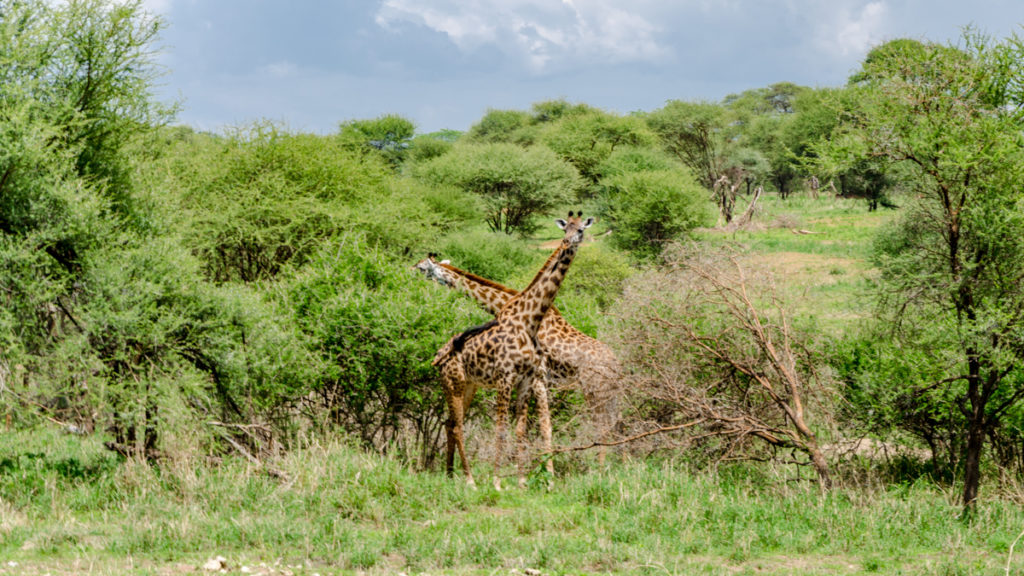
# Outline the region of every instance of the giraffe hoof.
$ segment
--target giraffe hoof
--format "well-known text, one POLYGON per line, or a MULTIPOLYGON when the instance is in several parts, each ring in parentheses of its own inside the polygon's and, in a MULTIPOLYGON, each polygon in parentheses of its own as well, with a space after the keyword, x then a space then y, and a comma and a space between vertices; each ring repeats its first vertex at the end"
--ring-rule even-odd
POLYGON ((501 481, 499 478, 495 478, 493 482, 494 489, 497 491, 501 491, 502 489, 501 485, 501 481))
POLYGON ((466 485, 470 488, 474 490, 478 489, 477 488, 475 482, 472 477, 468 477, 466 481, 466 485))

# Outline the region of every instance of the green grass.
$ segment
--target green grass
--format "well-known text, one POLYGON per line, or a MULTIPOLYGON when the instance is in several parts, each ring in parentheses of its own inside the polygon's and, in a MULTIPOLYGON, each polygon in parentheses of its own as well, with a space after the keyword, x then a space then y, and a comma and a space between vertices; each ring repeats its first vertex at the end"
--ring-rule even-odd
MULTIPOLYGON (((164 574, 200 566, 210 558, 224 555, 233 571, 262 564, 300 574, 350 572, 488 574, 533 568, 545 573, 716 574, 1002 574, 1009 547, 1024 522, 1024 511, 1007 500, 984 500, 972 522, 958 520, 959 508, 946 491, 926 482, 876 491, 844 487, 825 494, 812 485, 792 482, 792 472, 736 467, 697 473, 671 461, 614 464, 604 471, 558 478, 553 490, 491 490, 485 469, 480 470, 482 488, 474 491, 440 473, 411 471, 400 463, 338 445, 313 443, 275 463, 290 476, 288 482, 274 479, 243 461, 227 458, 218 466, 188 460, 155 467, 121 460, 104 451, 97 441, 40 430, 4 433, 1 437, 0 573, 57 574, 164 574)), ((1024 554, 1012 566, 1024 570, 1024 554)))
MULTIPOLYGON (((848 486, 824 493, 786 468, 767 466, 721 466, 716 472, 695 471, 667 457, 639 462, 615 459, 602 471, 586 456, 560 457, 554 489, 492 491, 487 464, 477 462, 478 491, 436 472, 415 471, 399 461, 364 453, 340 443, 315 439, 272 464, 287 473, 288 481, 277 480, 242 459, 190 453, 154 466, 124 460, 103 448, 100 436, 80 437, 43 429, 0 432, 0 574, 175 574, 197 572, 210 557, 225 556, 230 573, 297 574, 369 573, 502 574, 535 569, 547 574, 845 574, 966 575, 1003 574, 1010 549, 1024 525, 1024 511, 1012 498, 986 495, 972 520, 962 520, 954 489, 926 481, 848 486)), ((896 214, 890 211, 868 212, 864 201, 765 197, 753 228, 728 234, 711 230, 697 232, 703 242, 739 244, 745 268, 773 272, 778 290, 792 305, 791 314, 823 331, 843 332, 871 313, 870 245, 877 228, 896 214), (793 227, 815 234, 793 234, 793 227)), ((1024 545, 1018 543, 1009 573, 1024 572, 1024 545)), ((609 266, 592 249, 592 268, 609 266)))
POLYGON ((896 217, 899 212, 885 209, 869 212, 865 200, 835 198, 828 196, 813 199, 801 194, 783 200, 776 195, 765 195, 759 202, 759 210, 750 227, 728 234, 714 229, 697 232, 697 239, 711 244, 728 243, 739 246, 742 266, 751 271, 766 271, 774 275, 776 288, 790 307, 791 316, 824 333, 840 334, 849 330, 851 321, 870 317, 873 313, 874 266, 871 262, 873 240, 879 228, 896 217), (811 232, 804 235, 793 230, 811 232))

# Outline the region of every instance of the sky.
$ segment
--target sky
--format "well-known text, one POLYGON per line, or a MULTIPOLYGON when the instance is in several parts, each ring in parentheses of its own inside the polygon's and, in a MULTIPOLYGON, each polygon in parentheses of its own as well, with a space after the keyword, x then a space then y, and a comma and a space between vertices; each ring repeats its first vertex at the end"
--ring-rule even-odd
POLYGON ((622 114, 659 109, 669 100, 718 101, 728 95, 785 81, 812 87, 840 86, 857 69, 871 46, 900 37, 955 44, 968 24, 997 39, 1024 34, 1024 0, 289 0, 144 0, 145 8, 165 20, 156 62, 166 70, 156 91, 160 100, 182 103, 177 122, 215 132, 259 120, 273 120, 294 131, 331 133, 343 122, 395 113, 414 121, 420 134, 443 129, 466 130, 490 109, 529 109, 533 103, 560 98, 622 114))

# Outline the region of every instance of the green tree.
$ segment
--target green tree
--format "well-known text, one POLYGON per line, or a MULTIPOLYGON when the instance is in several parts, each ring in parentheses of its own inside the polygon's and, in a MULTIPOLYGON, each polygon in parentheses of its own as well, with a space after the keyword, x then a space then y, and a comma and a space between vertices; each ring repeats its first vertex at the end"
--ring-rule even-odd
POLYGON ((535 124, 542 124, 556 121, 566 117, 584 115, 597 110, 585 104, 572 104, 563 99, 535 102, 531 107, 531 122, 535 124))
POLYGON ((791 114, 797 111, 796 101, 811 89, 788 82, 779 82, 766 87, 748 90, 741 93, 727 96, 723 101, 723 105, 735 113, 740 121, 744 122, 750 117, 775 114, 791 114))
POLYGON ((541 141, 563 159, 573 165, 591 185, 596 184, 600 177, 599 170, 600 164, 617 149, 627 146, 642 146, 650 143, 654 139, 641 118, 633 116, 619 116, 594 109, 584 113, 569 114, 557 121, 550 123, 541 136, 541 141))
MULTIPOLYGON (((739 170, 747 174, 756 174, 772 183, 783 199, 790 194, 800 178, 813 176, 806 167, 814 155, 812 146, 829 135, 839 120, 832 107, 826 105, 829 90, 816 90, 789 83, 780 83, 727 97, 724 102, 732 118, 729 129, 730 146, 726 151, 726 165, 730 172, 739 170), (757 151, 758 155, 750 155, 745 149, 757 151)), ((753 183, 749 177, 744 177, 748 190, 753 183)))
POLYGON ((601 212, 608 220, 613 231, 611 241, 618 248, 632 251, 639 258, 650 258, 659 254, 666 243, 699 226, 708 224, 710 220, 704 191, 685 168, 659 152, 646 149, 627 148, 613 154, 603 165, 601 171, 605 175, 602 181, 601 212))
POLYGON ((742 181, 745 185, 747 195, 751 193, 752 187, 771 176, 771 164, 761 151, 755 148, 735 146, 730 148, 723 163, 726 173, 730 174, 733 181, 742 181))
POLYGON ((544 146, 526 149, 507 143, 471 144, 456 146, 451 152, 420 165, 416 170, 419 177, 435 185, 449 185, 481 196, 486 206, 486 221, 491 230, 528 235, 538 229, 534 217, 551 212, 555 208, 573 199, 581 184, 580 177, 574 168, 544 146))
POLYGON ((1021 85, 1024 45, 1017 37, 997 44, 969 31, 961 48, 901 40, 873 49, 852 84, 860 105, 847 125, 850 137, 861 140, 869 157, 884 159, 907 170, 906 185, 917 200, 910 203, 901 220, 880 237, 878 255, 883 281, 882 311, 899 345, 928 356, 943 371, 927 384, 903 392, 909 406, 928 405, 933 412, 950 414, 945 420, 964 437, 963 502, 969 508, 975 503, 981 478, 981 462, 986 439, 996 431, 1002 418, 1024 398, 1024 188, 1024 150, 1020 137, 1024 119, 1024 95, 1021 85))
POLYGON ((358 147, 363 147, 376 151, 396 170, 404 161, 408 153, 415 130, 415 123, 399 115, 389 114, 374 119, 349 121, 341 125, 339 135, 342 140, 358 147))
MULTIPOLYGON (((164 211, 157 185, 143 170, 156 155, 144 149, 158 138, 167 109, 151 99, 150 88, 157 71, 150 54, 160 22, 151 19, 137 2, 120 3, 85 0, 63 4, 43 2, 0 2, 0 76, 0 268, 0 370, 5 380, 4 404, 13 401, 18 424, 30 423, 37 412, 85 430, 105 430, 113 434, 112 446, 125 453, 148 457, 173 435, 163 434, 177 424, 194 427, 196 421, 254 418, 265 413, 263 399, 277 398, 268 389, 286 382, 301 386, 303 360, 277 372, 278 360, 304 349, 286 333, 253 328, 255 316, 268 311, 256 300, 234 296, 203 283, 195 257, 180 244, 173 210, 164 211), (249 351, 273 349, 268 361, 253 361, 249 351), (10 380, 5 377, 10 370, 20 370, 23 377, 10 380)), ((179 131, 167 131, 174 138, 187 136, 179 131)))
POLYGON ((689 102, 674 100, 669 102, 662 108, 647 115, 646 120, 651 129, 658 135, 665 149, 691 170, 702 186, 711 191, 722 172, 723 152, 726 145, 725 128, 728 122, 725 108, 717 104, 704 102, 689 102))
POLYGON ((515 135, 530 125, 530 113, 519 110, 507 110, 489 109, 483 117, 466 132, 466 137, 470 140, 483 143, 512 142, 516 141, 515 135))

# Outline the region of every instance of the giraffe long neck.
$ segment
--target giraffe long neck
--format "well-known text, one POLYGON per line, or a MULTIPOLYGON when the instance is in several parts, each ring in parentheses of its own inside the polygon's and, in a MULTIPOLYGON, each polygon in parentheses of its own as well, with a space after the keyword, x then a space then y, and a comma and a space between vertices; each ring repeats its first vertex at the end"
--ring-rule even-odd
POLYGON ((526 289, 511 299, 501 312, 500 320, 518 320, 523 324, 530 335, 535 337, 546 312, 551 308, 561 284, 577 252, 577 244, 563 242, 551 255, 526 289))
POLYGON ((518 294, 515 290, 460 269, 445 263, 436 264, 444 276, 446 284, 462 291, 471 297, 479 304, 496 317, 500 311, 512 298, 518 294))

